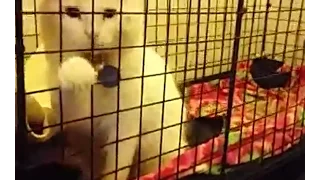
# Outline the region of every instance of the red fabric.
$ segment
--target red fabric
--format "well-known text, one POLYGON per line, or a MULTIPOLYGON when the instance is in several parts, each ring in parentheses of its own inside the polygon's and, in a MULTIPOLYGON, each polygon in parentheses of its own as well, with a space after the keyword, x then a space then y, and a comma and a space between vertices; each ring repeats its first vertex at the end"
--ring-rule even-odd
MULTIPOLYGON (((249 155, 253 153, 259 157, 270 157, 272 153, 275 155, 282 153, 293 145, 304 133, 304 126, 301 121, 304 110, 305 88, 305 70, 304 66, 292 67, 286 65, 278 71, 287 71, 292 69, 292 76, 291 81, 286 88, 266 90, 259 88, 251 77, 248 69, 251 61, 243 61, 237 64, 237 73, 236 78, 229 138, 229 143, 227 157, 227 163, 233 165, 246 162, 250 160, 249 155), (256 94, 260 98, 251 97, 256 94)), ((222 79, 219 84, 214 84, 209 82, 192 85, 188 90, 190 98, 188 100, 188 117, 196 117, 200 115, 207 115, 226 114, 229 86, 229 79, 222 79)), ((220 165, 223 151, 223 145, 225 141, 223 133, 220 136, 205 143, 200 145, 196 148, 192 148, 187 150, 167 164, 162 167, 160 174, 160 178, 171 176, 169 179, 175 179, 175 174, 191 168, 196 164, 202 163, 206 164, 204 171, 209 171, 210 160, 213 166, 220 165), (197 154, 197 162, 195 162, 195 154, 197 154), (179 162, 179 171, 177 168, 179 162)), ((155 172, 138 178, 145 180, 153 180, 158 179, 159 172, 155 172)))

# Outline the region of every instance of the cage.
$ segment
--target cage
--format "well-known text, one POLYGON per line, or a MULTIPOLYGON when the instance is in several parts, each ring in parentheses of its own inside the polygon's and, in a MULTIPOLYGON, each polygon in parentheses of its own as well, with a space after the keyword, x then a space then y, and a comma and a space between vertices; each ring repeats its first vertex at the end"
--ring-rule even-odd
MULTIPOLYGON (((203 142, 178 152, 180 155, 174 156, 167 163, 162 163, 152 171, 144 174, 137 173, 136 177, 143 179, 182 178, 193 173, 205 173, 217 177, 233 176, 246 178, 263 172, 263 166, 276 159, 278 164, 303 151, 304 145, 304 48, 304 34, 305 30, 304 19, 304 0, 165 0, 144 0, 144 12, 139 12, 144 16, 143 48, 150 47, 162 58, 166 66, 165 74, 172 76, 181 94, 181 98, 188 116, 186 123, 195 121, 201 117, 208 117, 206 121, 216 121, 218 117, 222 117, 223 127, 218 136, 208 138, 203 142), (238 172, 247 172, 240 176, 238 172)), ((37 7, 48 0, 16 0, 16 122, 17 164, 24 168, 47 163, 53 159, 63 158, 66 154, 64 147, 64 134, 45 136, 39 135, 34 131, 44 131, 56 126, 63 132, 63 120, 54 126, 49 122, 33 125, 30 121, 42 121, 47 118, 60 119, 50 107, 50 98, 47 92, 52 91, 59 92, 59 102, 63 98, 58 87, 44 89, 48 86, 38 78, 45 75, 37 72, 46 68, 44 60, 49 52, 43 44, 39 30, 39 16, 48 13, 66 16, 63 12, 43 12, 37 7), (55 151, 51 150, 54 145, 55 151)), ((119 17, 126 14, 121 8, 117 9, 119 17)), ((158 104, 165 104, 165 95, 160 94, 163 99, 158 104)), ((93 159, 86 166, 93 168, 93 159)), ((50 173, 42 170, 47 179, 50 173)), ((60 6, 64 0, 55 0, 60 6)), ((115 113, 120 114, 119 104, 115 113)), ((63 53, 61 49, 54 49, 58 52, 63 53)), ((201 127, 195 131, 200 131, 205 127, 201 127)), ((81 135, 77 143, 81 144, 81 135)), ((121 140, 117 138, 115 145, 121 140)), ((116 165, 119 157, 115 157, 116 165)), ((136 108, 142 109, 142 104, 136 108)), ((92 137, 94 129, 90 130, 92 137)), ((91 146, 91 156, 94 153, 91 146)), ((131 164, 127 168, 133 169, 131 164)), ((117 167, 113 173, 117 174, 117 167)), ((120 6, 124 4, 119 0, 120 6)), ((158 131, 163 131, 163 126, 158 131)), ((91 112, 95 108, 91 106, 91 112)), ((160 154, 153 158, 159 158, 160 154)), ((90 46, 89 51, 94 49, 90 46)), ((90 177, 94 176, 92 171, 90 177)), ((126 149, 134 148, 130 146, 126 149)))

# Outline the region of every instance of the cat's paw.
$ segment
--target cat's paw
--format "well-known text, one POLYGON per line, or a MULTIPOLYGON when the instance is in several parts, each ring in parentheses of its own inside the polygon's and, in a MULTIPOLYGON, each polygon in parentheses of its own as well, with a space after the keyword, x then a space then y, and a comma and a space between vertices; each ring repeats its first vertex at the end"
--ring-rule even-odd
POLYGON ((90 63, 85 59, 81 57, 72 57, 62 62, 61 66, 59 70, 59 75, 60 85, 62 89, 67 90, 72 90, 76 91, 87 90, 96 82, 96 73, 94 69, 90 63))

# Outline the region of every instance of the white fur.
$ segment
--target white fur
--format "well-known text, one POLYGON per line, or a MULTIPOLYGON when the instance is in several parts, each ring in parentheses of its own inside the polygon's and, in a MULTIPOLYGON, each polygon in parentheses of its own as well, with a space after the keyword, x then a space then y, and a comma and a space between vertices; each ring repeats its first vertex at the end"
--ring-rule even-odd
MULTIPOLYGON (((163 128, 180 123, 181 119, 185 120, 185 108, 182 115, 181 113, 183 107, 179 92, 171 74, 166 75, 166 83, 164 82, 165 74, 141 78, 142 75, 152 75, 165 72, 165 62, 154 50, 147 48, 134 48, 132 49, 121 49, 120 64, 121 78, 140 77, 133 79, 121 81, 119 86, 120 90, 118 99, 118 87, 106 88, 96 83, 93 88, 93 113, 91 108, 90 88, 76 93, 70 90, 70 81, 87 84, 92 82, 92 70, 86 65, 69 58, 76 56, 83 56, 82 52, 73 52, 63 53, 63 64, 60 69, 59 60, 59 54, 46 54, 47 69, 43 69, 49 84, 54 87, 62 86, 62 98, 63 122, 69 122, 81 118, 86 119, 63 126, 68 139, 69 147, 75 151, 85 151, 80 157, 82 163, 76 162, 83 168, 86 178, 90 175, 91 120, 93 120, 94 140, 94 176, 98 178, 101 174, 116 170, 115 163, 117 156, 118 164, 117 169, 133 165, 138 149, 141 149, 141 161, 159 155, 161 130, 141 136, 141 143, 139 147, 140 123, 142 133, 153 131, 161 128, 163 114, 163 128), (116 143, 110 144, 116 141, 117 131, 119 140, 127 139, 118 143, 118 152, 116 152, 116 143), (164 113, 162 110, 163 100, 172 100, 164 103, 164 113), (117 111, 117 104, 122 112, 109 114, 117 111), (150 105, 139 108, 143 93, 142 105, 150 105), (63 83, 68 80, 68 85, 60 84, 61 78, 63 83), (99 146, 109 144, 100 151, 99 146), (96 117, 90 119, 91 113, 96 117), (61 75, 59 81, 58 71, 61 75), (143 78, 143 90, 141 87, 143 78), (144 63, 144 74, 142 69, 144 63), (136 136, 134 139, 128 137, 136 136), (165 97, 163 97, 165 87, 165 97)), ((85 35, 85 31, 90 31, 91 19, 84 17, 80 20, 63 15, 62 40, 62 46, 64 50, 90 48, 90 37, 85 35)), ((98 34, 96 47, 111 47, 119 45, 118 41, 119 33, 119 15, 103 21, 100 14, 95 16, 95 33, 98 34)), ((40 34, 45 50, 59 50, 59 25, 58 16, 50 15, 41 15, 40 20, 40 34)), ((143 16, 135 15, 128 15, 123 17, 122 42, 123 46, 142 44, 143 36, 143 16)), ((181 139, 181 147, 186 145, 183 134, 180 134, 180 124, 163 130, 162 145, 162 154, 179 148, 179 139, 181 139)), ((65 6, 77 6, 84 11, 91 11, 91 0, 63 0, 63 11, 65 6)), ((143 0, 123 0, 124 11, 143 12, 143 0)), ((102 12, 104 8, 114 8, 119 11, 119 0, 95 0, 95 9, 102 12)), ((119 59, 118 50, 104 50, 103 54, 106 64, 118 67, 119 59)), ((158 170, 159 156, 140 165, 140 175, 158 170)), ((58 11, 58 0, 43 0, 38 11, 58 11)), ((59 112, 60 103, 58 93, 52 92, 51 97, 53 109, 59 112)), ((118 172, 118 180, 126 180, 129 175, 129 168, 118 172)), ((161 157, 162 164, 177 155, 177 150, 161 157)), ((103 178, 105 180, 113 180, 116 175, 112 174, 103 178)))
POLYGON ((58 73, 61 87, 64 89, 68 90, 72 90, 79 91, 77 90, 87 89, 96 82, 96 73, 94 69, 90 63, 85 59, 81 57, 72 57, 62 62, 61 66, 58 73))

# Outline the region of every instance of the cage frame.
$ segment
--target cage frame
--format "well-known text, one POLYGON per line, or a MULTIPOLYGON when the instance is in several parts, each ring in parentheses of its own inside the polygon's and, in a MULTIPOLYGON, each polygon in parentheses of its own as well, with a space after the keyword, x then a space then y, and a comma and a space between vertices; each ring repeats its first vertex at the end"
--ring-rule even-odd
MULTIPOLYGON (((17 84, 16 103, 19 107, 16 111, 18 119, 17 128, 17 143, 19 148, 16 149, 20 152, 17 152, 18 158, 19 163, 24 164, 26 158, 27 151, 26 147, 27 135, 27 128, 25 119, 26 115, 25 108, 25 97, 28 93, 25 92, 24 73, 24 56, 36 53, 25 53, 24 43, 23 38, 24 37, 23 30, 23 14, 36 14, 32 12, 23 12, 22 7, 22 0, 16 0, 16 64, 17 84)), ((224 134, 226 142, 224 142, 223 150, 222 163, 221 173, 220 175, 224 176, 229 173, 226 172, 226 168, 228 168, 227 160, 228 139, 230 128, 230 123, 232 114, 233 104, 233 99, 235 84, 235 78, 237 71, 236 66, 238 62, 239 58, 238 54, 240 50, 240 39, 242 38, 241 33, 243 15, 246 13, 251 13, 245 7, 245 0, 238 0, 236 14, 236 18, 233 39, 229 39, 233 42, 233 51, 231 59, 231 69, 228 71, 220 73, 204 77, 204 75, 202 79, 187 81, 184 76, 184 83, 180 84, 182 89, 196 83, 217 79, 222 79, 229 78, 230 80, 229 82, 228 105, 226 117, 226 130, 224 134)), ((261 55, 264 51, 266 43, 266 36, 270 34, 267 31, 267 27, 268 13, 273 12, 269 8, 271 7, 270 0, 267 0, 266 7, 266 10, 262 12, 266 14, 265 19, 264 31, 263 33, 262 48, 261 55)), ((164 45, 166 45, 166 56, 165 60, 167 63, 169 40, 168 36, 164 45)), ((164 13, 167 17, 170 23, 170 15, 176 14, 169 11, 168 13, 164 13)), ((288 22, 287 29, 284 33, 286 34, 286 41, 287 41, 289 30, 289 24, 288 22)), ((185 67, 183 71, 186 77, 187 68, 186 67, 187 61, 185 61, 185 67)), ((273 46, 272 58, 275 56, 275 46, 273 46)), ((289 12, 292 12, 292 4, 294 0, 291 0, 291 6, 289 12)), ((146 43, 146 36, 145 34, 144 44, 145 48, 147 46, 146 43)), ((277 34, 279 33, 276 29, 275 38, 276 43, 277 34)), ((294 45, 294 50, 296 50, 297 42, 294 45)), ((187 14, 189 15, 193 14, 190 10, 187 14)), ((200 42, 197 41, 195 43, 197 47, 200 42)), ((199 33, 197 33, 197 40, 199 40, 199 33)), ((186 50, 186 59, 188 55, 188 50, 186 50)), ((298 23, 299 24, 302 22, 300 17, 298 23)), ((205 62, 203 68, 204 69, 207 67, 205 62)), ((185 95, 183 92, 182 98, 185 99, 185 95)), ((119 48, 131 48, 129 47, 121 47, 121 44, 119 48)), ((147 19, 145 14, 145 16, 145 26, 147 19)), ((299 33, 299 29, 296 33, 297 37, 299 33)), ((156 12, 156 15, 161 14, 160 12, 156 12)), ((279 19, 277 24, 277 30, 279 24, 279 19)), ((224 43, 225 39, 223 36, 222 40, 224 43)), ((93 92, 91 90, 91 97, 93 96, 93 92)), ((201 13, 198 11, 198 18, 201 13)), ((285 43, 285 50, 288 43, 285 43)), ((60 7, 60 14, 62 14, 62 11, 60 7)), ((121 9, 119 13, 124 13, 121 9)), ((253 13, 263 13, 254 11, 253 13)), ((225 12, 224 14, 225 16, 229 13, 225 12)), ((253 36, 250 36, 250 41, 251 41, 253 36)), ((198 53, 198 48, 196 48, 196 53, 198 53)), ((151 13, 147 10, 146 14, 151 13)), ((294 60, 295 53, 293 53, 293 58, 294 60)), ((159 45, 153 45, 157 48, 159 45)), ((285 53, 284 51, 283 56, 284 60, 285 53)), ((118 98, 119 96, 119 87, 118 89, 118 98)), ((281 5, 282 0, 278 3, 281 5)), ((47 13, 45 12, 36 12, 39 13, 47 13)), ((210 8, 208 8, 208 12, 210 12, 210 8)), ((196 62, 196 70, 198 65, 196 62)), ((210 41, 205 41, 206 44, 210 41)), ((176 12, 177 16, 180 14, 176 12)), ((168 24, 167 31, 168 31, 169 26, 168 24)), ((145 32, 146 34, 146 25, 145 27, 145 32)), ((188 44, 188 37, 186 44, 188 44)), ((60 56, 62 53, 60 49, 60 56)), ((167 67, 165 72, 167 74, 167 67)), ((266 109, 266 116, 267 114, 267 107, 266 109)), ((259 0, 255 0, 256 3, 259 0)), ((252 46, 249 44, 249 48, 252 46)), ((299 12, 302 13, 302 10, 299 12)), ((254 18, 251 20, 254 21, 254 18)), ((119 107, 116 109, 119 110, 119 107)), ((301 150, 298 152, 301 153, 301 150)), ((93 173, 90 175, 93 176, 93 173)), ((279 10, 275 12, 279 12, 279 10)), ((190 19, 188 22, 190 23, 190 19)), ((121 35, 120 40, 121 42, 121 35)), ((38 45, 38 39, 37 42, 38 45)))

